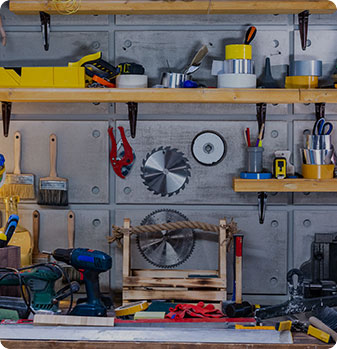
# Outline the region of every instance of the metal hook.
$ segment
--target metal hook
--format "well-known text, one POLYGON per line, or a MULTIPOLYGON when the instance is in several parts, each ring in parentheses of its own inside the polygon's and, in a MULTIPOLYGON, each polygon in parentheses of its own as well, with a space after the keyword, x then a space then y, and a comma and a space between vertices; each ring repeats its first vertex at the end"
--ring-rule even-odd
POLYGON ((315 103, 315 112, 316 120, 318 120, 325 117, 325 103, 315 103))
POLYGON ((262 224, 264 223, 265 215, 267 200, 267 194, 264 192, 259 192, 258 195, 258 201, 259 219, 259 223, 262 224))
POLYGON ((302 50, 306 50, 307 44, 308 27, 309 19, 310 12, 307 10, 304 11, 298 14, 299 29, 301 42, 302 50))
POLYGON ((42 11, 40 13, 41 29, 45 52, 49 50, 49 43, 50 25, 50 18, 51 18, 49 14, 42 11))
POLYGON ((136 134, 136 128, 138 109, 138 103, 133 102, 129 102, 127 103, 128 107, 128 114, 130 126, 131 137, 134 138, 135 138, 136 134))
POLYGON ((3 132, 5 137, 8 137, 10 120, 11 116, 11 111, 12 103, 10 102, 2 102, 2 110, 3 128, 3 132))

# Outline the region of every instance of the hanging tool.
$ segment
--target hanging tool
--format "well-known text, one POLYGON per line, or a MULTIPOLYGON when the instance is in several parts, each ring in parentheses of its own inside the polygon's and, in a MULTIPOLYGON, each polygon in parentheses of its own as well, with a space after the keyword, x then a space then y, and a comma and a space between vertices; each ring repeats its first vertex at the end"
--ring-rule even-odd
POLYGON ((157 149, 153 149, 151 153, 148 153, 142 164, 141 171, 141 176, 144 181, 144 183, 150 191, 157 195, 166 196, 166 195, 171 196, 180 192, 180 190, 184 190, 185 186, 189 181, 190 173, 190 166, 183 153, 174 148, 168 147, 160 147, 157 149))
MULTIPOLYGON (((265 103, 258 103, 257 105, 256 103, 256 108, 257 114, 256 114, 258 125, 258 131, 260 134, 262 126, 265 125, 266 121, 266 116, 267 104, 265 103)), ((264 131, 263 131, 261 140, 262 139, 264 138, 264 131)))
POLYGON ((68 248, 74 248, 75 226, 75 216, 73 211, 69 211, 67 216, 68 234, 68 248))
POLYGON ((321 118, 317 120, 316 121, 313 128, 312 134, 315 135, 329 135, 332 133, 333 129, 333 124, 329 122, 327 122, 325 118, 321 118))
POLYGON ((114 171, 119 177, 124 179, 129 173, 135 159, 134 153, 125 135, 124 128, 120 126, 118 127, 121 136, 121 140, 117 145, 114 135, 112 126, 108 130, 111 141, 110 161, 114 171), (118 152, 120 148, 120 142, 121 142, 124 150, 119 155, 118 152))
POLYGON ((8 137, 10 121, 12 104, 11 102, 2 101, 2 111, 3 129, 3 133, 5 137, 8 137))
POLYGON ((325 117, 325 103, 315 103, 315 112, 316 120, 318 120, 325 117))
MULTIPOLYGON (((137 234, 137 245, 140 252, 147 261, 156 266, 162 268, 172 268, 184 262, 189 258, 193 251, 195 242, 193 229, 188 228, 182 228, 184 229, 166 230, 155 232, 148 232, 137 234)), ((161 209, 153 212, 143 219, 140 225, 160 224, 169 222, 188 221, 187 217, 178 211, 170 209, 161 209)))
POLYGON ((306 50, 307 44, 308 28, 309 18, 310 12, 307 10, 304 11, 298 14, 299 30, 300 34, 301 44, 302 50, 306 50))
POLYGON ((268 56, 265 61, 265 64, 264 73, 262 77, 259 81, 259 87, 262 88, 278 88, 279 86, 277 82, 273 77, 271 71, 270 59, 268 56))
POLYGON ((50 15, 45 12, 41 11, 40 13, 41 29, 44 46, 45 51, 48 51, 49 49, 49 44, 50 26, 50 19, 51 19, 50 15))
POLYGON ((38 264, 36 263, 47 262, 49 256, 44 254, 40 253, 39 246, 40 226, 40 214, 38 210, 33 211, 33 253, 32 255, 33 263, 38 264))
POLYGON ((13 214, 9 216, 8 220, 4 229, 3 232, 0 232, 0 247, 6 247, 10 241, 13 235, 18 224, 19 218, 18 216, 13 214))
POLYGON ((244 43, 246 45, 248 45, 252 42, 256 35, 257 31, 256 27, 252 26, 250 27, 249 27, 247 31, 245 36, 244 43))
POLYGON ((130 127, 131 137, 135 139, 136 133, 137 116, 138 112, 138 103, 133 102, 129 102, 127 103, 128 109, 128 115, 130 127))
POLYGON ((70 315, 86 316, 106 316, 107 309, 104 303, 103 303, 99 285, 99 274, 108 271, 112 265, 112 258, 107 254, 101 251, 83 248, 78 248, 74 249, 57 249, 52 252, 43 252, 52 255, 55 260, 63 262, 72 266, 82 273, 86 289, 87 297, 77 301, 77 304, 70 313, 70 315))
POLYGON ((304 278, 303 273, 298 269, 291 269, 287 274, 288 287, 290 298, 289 300, 281 304, 267 307, 265 308, 260 308, 255 311, 255 317, 259 320, 270 318, 283 316, 300 313, 311 311, 325 306, 337 306, 337 295, 322 297, 313 298, 309 298, 305 299, 303 296, 304 283, 303 285, 304 278), (294 281, 294 277, 297 277, 297 286, 294 281))
POLYGON ((2 38, 2 45, 5 46, 6 46, 7 40, 7 36, 5 31, 3 27, 3 24, 1 14, 0 16, 0 34, 2 38))

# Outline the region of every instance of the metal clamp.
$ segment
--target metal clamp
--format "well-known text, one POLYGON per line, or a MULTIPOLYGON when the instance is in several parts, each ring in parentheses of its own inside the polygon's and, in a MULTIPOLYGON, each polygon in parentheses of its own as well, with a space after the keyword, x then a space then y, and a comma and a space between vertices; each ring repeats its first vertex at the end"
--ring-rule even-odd
POLYGON ((2 112, 3 128, 3 132, 5 137, 8 137, 10 120, 11 114, 12 102, 1 102, 2 104, 2 112))
POLYGON ((42 11, 40 13, 41 29, 45 52, 49 50, 49 44, 50 26, 50 15, 42 11))
POLYGON ((315 103, 315 112, 316 120, 318 120, 325 117, 325 103, 315 103))
POLYGON ((131 137, 134 138, 135 138, 136 134, 136 128, 138 109, 138 103, 133 102, 129 102, 127 103, 128 107, 128 115, 130 126, 131 137))
POLYGON ((298 14, 299 29, 301 42, 302 50, 306 50, 307 44, 308 27, 309 19, 310 12, 307 10, 304 11, 298 14))
POLYGON ((264 223, 266 207, 267 205, 267 194, 264 192, 259 192, 258 195, 258 203, 259 219, 259 223, 262 224, 264 223))

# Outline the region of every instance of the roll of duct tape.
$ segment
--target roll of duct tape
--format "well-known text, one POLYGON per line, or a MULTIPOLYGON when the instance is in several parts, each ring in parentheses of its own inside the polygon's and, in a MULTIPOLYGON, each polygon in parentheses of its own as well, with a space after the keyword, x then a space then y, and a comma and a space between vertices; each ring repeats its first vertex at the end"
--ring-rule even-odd
POLYGON ((248 59, 248 60, 252 59, 252 46, 250 45, 238 44, 235 44, 231 45, 226 45, 225 50, 225 58, 226 60, 235 59, 248 59))
POLYGON ((148 76, 146 75, 142 75, 127 74, 123 75, 118 75, 116 78, 116 84, 117 88, 147 88, 148 84, 148 76))
POLYGON ((290 63, 289 71, 289 75, 292 76, 322 76, 322 61, 318 60, 300 60, 298 61, 294 61, 290 63))
POLYGON ((318 77, 316 76, 287 76, 285 82, 285 88, 295 88, 293 89, 302 88, 317 88, 318 86, 318 77))
POLYGON ((146 310, 149 306, 148 302, 146 301, 137 301, 139 302, 135 302, 125 305, 121 306, 115 309, 115 312, 116 316, 125 316, 129 315, 134 314, 137 312, 146 310))
POLYGON ((220 88, 256 88, 256 75, 254 74, 222 74, 218 75, 218 82, 217 87, 220 88))
POLYGON ((249 59, 229 59, 224 61, 224 73, 227 74, 254 74, 254 61, 253 61, 249 59))

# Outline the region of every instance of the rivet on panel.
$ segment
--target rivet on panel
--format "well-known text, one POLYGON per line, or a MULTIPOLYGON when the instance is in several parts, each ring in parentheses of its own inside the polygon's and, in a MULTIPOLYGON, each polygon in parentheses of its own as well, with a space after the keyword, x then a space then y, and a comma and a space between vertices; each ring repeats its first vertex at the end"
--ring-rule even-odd
POLYGON ((303 226, 308 227, 312 226, 311 225, 311 221, 308 219, 307 219, 303 221, 303 226))
POLYGON ((125 40, 124 43, 124 47, 126 48, 130 48, 132 45, 132 41, 128 40, 125 40))
POLYGON ((99 49, 100 47, 100 42, 96 41, 95 40, 92 44, 92 48, 95 49, 99 49))
POLYGON ((275 228, 279 226, 279 224, 277 220, 273 220, 271 223, 271 225, 274 229, 275 228))
POLYGON ((98 186, 94 186, 94 188, 93 186, 91 190, 92 192, 92 193, 96 195, 99 194, 100 190, 98 186))
POLYGON ((271 279, 270 277, 270 283, 272 286, 276 286, 278 283, 278 279, 276 277, 272 277, 271 279))
POLYGON ((98 130, 93 130, 92 135, 94 138, 99 138, 100 136, 100 131, 98 130))
POLYGON ((280 47, 279 46, 279 41, 277 40, 273 40, 274 48, 280 47))
POLYGON ((123 190, 124 194, 129 195, 131 192, 132 191, 130 187, 125 187, 123 190))
POLYGON ((279 134, 278 131, 274 130, 272 130, 271 133, 271 137, 273 138, 277 138, 279 134))
POLYGON ((94 227, 98 227, 101 223, 100 219, 94 219, 92 222, 92 223, 94 227))

